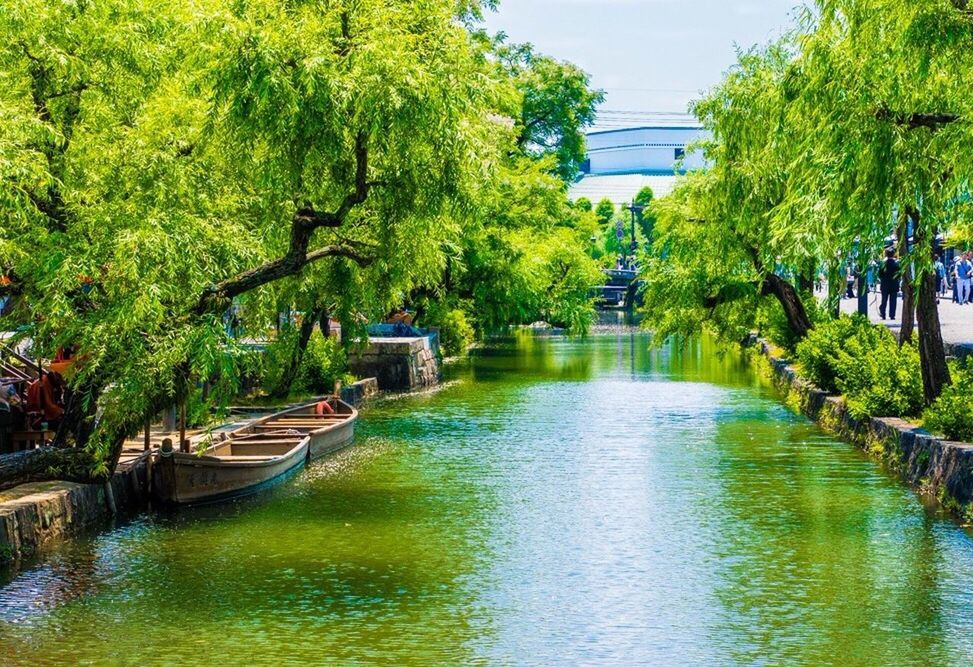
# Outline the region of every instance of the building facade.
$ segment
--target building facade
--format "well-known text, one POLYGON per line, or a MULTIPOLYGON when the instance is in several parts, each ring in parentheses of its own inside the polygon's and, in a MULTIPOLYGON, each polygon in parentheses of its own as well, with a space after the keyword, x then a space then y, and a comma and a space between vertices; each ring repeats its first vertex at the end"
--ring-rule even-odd
POLYGON ((571 199, 586 198, 595 203, 607 197, 617 205, 627 204, 644 187, 651 187, 656 197, 664 197, 672 191, 680 173, 704 167, 704 161, 700 151, 691 149, 692 144, 707 136, 699 124, 687 117, 687 121, 664 125, 595 131, 587 134, 587 157, 581 177, 570 189, 571 199))
POLYGON ((699 151, 689 151, 687 147, 704 136, 702 128, 697 125, 675 125, 670 126, 642 127, 592 132, 587 135, 588 154, 584 172, 593 175, 628 174, 638 173, 660 175, 674 175, 679 172, 703 167, 703 160, 699 151))

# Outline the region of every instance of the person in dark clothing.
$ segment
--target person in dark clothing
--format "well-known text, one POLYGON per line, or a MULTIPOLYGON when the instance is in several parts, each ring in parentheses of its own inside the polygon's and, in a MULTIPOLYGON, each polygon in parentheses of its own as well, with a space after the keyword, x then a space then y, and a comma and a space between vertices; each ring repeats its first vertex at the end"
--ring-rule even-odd
POLYGON ((845 297, 850 299, 855 298, 854 289, 856 278, 854 267, 850 264, 849 264, 846 270, 846 290, 845 297))
POLYGON ((887 311, 890 319, 894 320, 896 316, 898 293, 900 289, 900 264, 895 258, 895 250, 890 248, 886 250, 886 257, 879 270, 878 275, 880 284, 881 300, 879 311, 881 319, 885 320, 887 311))

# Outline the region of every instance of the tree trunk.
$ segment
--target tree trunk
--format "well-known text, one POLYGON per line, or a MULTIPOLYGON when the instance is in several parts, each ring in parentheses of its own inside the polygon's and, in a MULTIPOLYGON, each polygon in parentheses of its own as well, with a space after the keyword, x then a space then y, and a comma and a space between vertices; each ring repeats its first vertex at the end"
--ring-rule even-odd
POLYGON ((945 386, 949 385, 951 381, 941 330, 941 326, 937 304, 936 279, 933 273, 925 272, 918 284, 917 315, 918 321, 918 338, 924 394, 927 403, 932 403, 940 396, 945 386))
POLYGON ((762 292, 765 296, 772 295, 777 298, 783 309, 786 318, 793 334, 799 340, 804 339, 814 326, 798 293, 790 283, 773 273, 767 273, 764 277, 762 292))
POLYGON ((828 282, 827 311, 833 319, 837 319, 840 315, 840 306, 841 296, 844 290, 840 260, 836 258, 828 265, 828 282))
POLYGON ((911 266, 907 264, 904 268, 902 274, 902 288, 903 296, 901 312, 901 324, 899 338, 899 345, 901 346, 911 342, 915 328, 915 313, 916 309, 915 288, 915 279, 914 272, 911 266))
POLYGON ((901 312, 901 324, 899 338, 900 347, 911 341, 915 326, 915 300, 914 273, 908 246, 908 232, 909 208, 904 208, 900 216, 897 232, 898 240, 897 251, 902 265, 901 278, 903 297, 901 312))
POLYGON ((951 381, 941 329, 941 323, 938 310, 935 272, 929 270, 935 243, 935 231, 927 228, 917 210, 909 210, 914 222, 916 247, 924 254, 928 252, 924 266, 916 282, 917 290, 918 339, 924 396, 927 403, 931 403, 939 397, 944 389, 951 381))
POLYGON ((282 373, 277 385, 271 393, 271 397, 282 399, 288 396, 313 332, 315 324, 322 314, 323 309, 315 308, 305 314, 291 355, 282 373))
POLYGON ((102 388, 99 383, 89 382, 73 389, 67 389, 64 413, 55 437, 55 446, 66 447, 72 445, 84 448, 92 434, 97 406, 97 398, 101 393, 102 388))
MULTIPOLYGON (((0 491, 23 483, 56 479, 85 483, 102 483, 107 480, 107 476, 96 476, 92 474, 97 462, 87 449, 44 447, 0 456, 0 491)), ((114 470, 113 464, 108 470, 114 470)))
POLYGON ((815 261, 809 260, 802 268, 799 273, 797 281, 797 289, 803 300, 814 296, 814 292, 816 270, 815 261))

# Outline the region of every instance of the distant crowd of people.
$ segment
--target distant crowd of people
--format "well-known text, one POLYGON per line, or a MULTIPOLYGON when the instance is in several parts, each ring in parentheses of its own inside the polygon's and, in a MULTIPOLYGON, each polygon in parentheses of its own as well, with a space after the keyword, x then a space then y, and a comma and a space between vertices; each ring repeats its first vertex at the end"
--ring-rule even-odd
MULTIPOLYGON (((939 254, 934 257, 934 268, 937 295, 941 298, 952 292, 952 301, 960 305, 973 304, 973 250, 956 255, 948 267, 939 254)), ((902 269, 894 248, 887 248, 883 260, 876 266, 872 264, 867 274, 866 289, 877 288, 880 295, 879 314, 881 319, 896 319, 897 304, 901 288, 901 275, 902 269)), ((856 298, 855 289, 860 277, 859 271, 850 264, 847 268, 845 298, 856 298)))
POLYGON ((948 270, 941 258, 937 255, 935 266, 937 278, 937 288, 941 295, 945 295, 947 287, 951 287, 953 295, 952 300, 961 305, 973 304, 973 251, 968 251, 956 256, 948 270))

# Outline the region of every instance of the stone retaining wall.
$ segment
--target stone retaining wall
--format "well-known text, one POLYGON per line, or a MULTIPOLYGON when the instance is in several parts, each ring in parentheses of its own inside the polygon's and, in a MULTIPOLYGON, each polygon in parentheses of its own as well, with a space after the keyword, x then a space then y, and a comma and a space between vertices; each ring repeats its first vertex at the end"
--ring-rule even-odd
POLYGON ((764 342, 759 342, 760 350, 770 363, 772 377, 777 388, 784 394, 789 405, 839 436, 854 443, 885 462, 890 468, 897 472, 920 494, 935 498, 949 511, 966 520, 973 520, 973 444, 943 441, 913 424, 899 418, 884 418, 856 419, 850 414, 843 397, 830 395, 801 378, 787 360, 779 356, 764 342))
MULTIPOLYGON (((76 534, 87 528, 103 524, 113 516, 105 485, 88 485, 69 482, 39 482, 21 485, 0 494, 0 565, 6 565, 34 555, 56 541, 76 534)), ((147 457, 143 456, 115 472, 111 484, 114 506, 118 514, 131 514, 144 508, 148 501, 148 474, 147 457)))
POLYGON ((386 391, 403 391, 434 386, 439 383, 439 362, 428 337, 398 338, 371 338, 364 350, 349 356, 349 369, 357 376, 376 377, 379 389, 386 391))
POLYGON ((355 407, 359 407, 369 399, 375 396, 379 393, 379 386, 376 378, 373 377, 360 380, 346 387, 342 388, 341 393, 342 400, 355 407))

